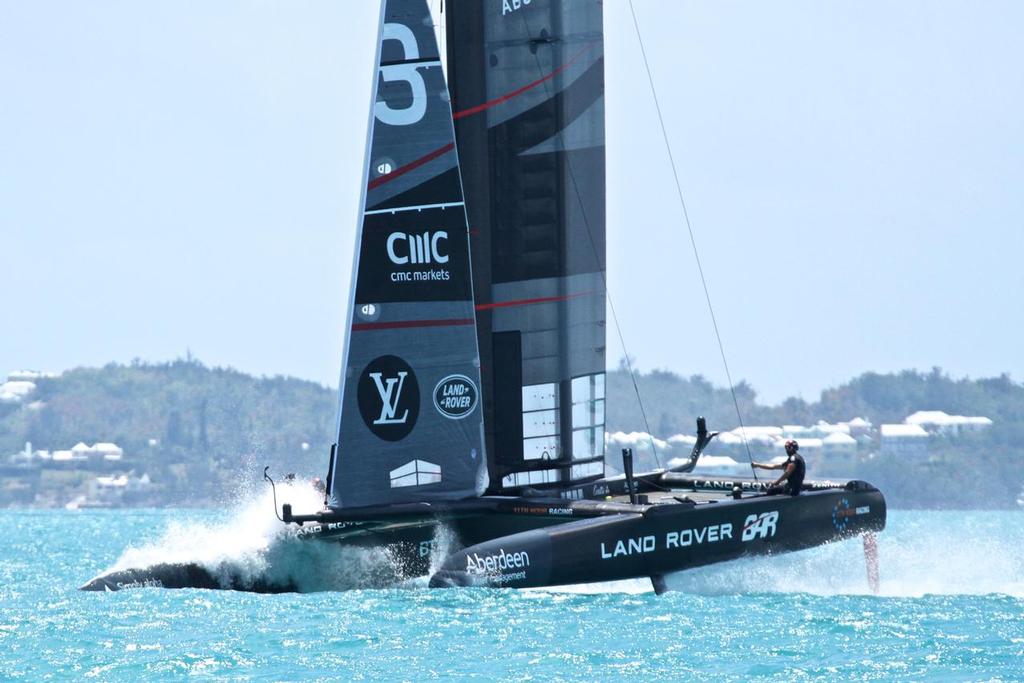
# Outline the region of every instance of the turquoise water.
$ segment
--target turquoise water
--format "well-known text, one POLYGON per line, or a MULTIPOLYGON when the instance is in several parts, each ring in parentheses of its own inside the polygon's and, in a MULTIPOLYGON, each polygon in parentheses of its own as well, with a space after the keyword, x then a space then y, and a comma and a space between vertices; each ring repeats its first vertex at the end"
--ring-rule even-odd
POLYGON ((673 577, 674 592, 657 598, 643 581, 542 591, 393 589, 268 596, 216 591, 146 589, 113 593, 81 593, 75 587, 114 564, 185 558, 247 567, 254 572, 290 572, 314 581, 326 574, 356 583, 365 566, 334 566, 347 558, 303 555, 279 537, 263 499, 234 511, 0 511, 0 680, 84 679, 119 680, 200 678, 278 680, 678 680, 1024 680, 1024 513, 890 512, 890 526, 879 538, 883 595, 868 595, 860 543, 853 541, 782 557, 746 560, 673 577))

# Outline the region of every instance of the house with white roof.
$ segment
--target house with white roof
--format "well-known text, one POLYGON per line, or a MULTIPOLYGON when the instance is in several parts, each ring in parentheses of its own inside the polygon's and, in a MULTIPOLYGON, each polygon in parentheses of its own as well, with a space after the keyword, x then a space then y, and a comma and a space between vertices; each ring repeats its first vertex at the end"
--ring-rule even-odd
POLYGON ((906 459, 927 459, 930 434, 917 424, 883 424, 880 428, 880 455, 888 457, 894 457, 906 459))
POLYGON ((950 415, 943 411, 937 410, 918 411, 909 416, 903 421, 907 424, 921 426, 926 432, 954 436, 967 432, 984 430, 994 423, 990 418, 979 416, 950 415))
POLYGON ((757 437, 779 437, 783 436, 783 428, 776 426, 746 426, 733 429, 732 433, 742 438, 745 434, 748 440, 757 437))
POLYGON ((33 370, 19 370, 8 373, 7 381, 24 381, 33 382, 38 379, 55 378, 59 376, 59 373, 37 371, 33 370))
POLYGON ((846 423, 849 428, 849 433, 853 436, 857 436, 861 434, 869 432, 871 430, 872 426, 871 422, 863 418, 858 416, 846 423))
POLYGON ((856 456, 858 441, 848 434, 841 432, 834 432, 822 439, 822 454, 825 458, 848 457, 856 456))
POLYGON ((104 461, 113 462, 119 461, 123 459, 123 449, 114 443, 106 442, 98 442, 93 444, 92 451, 95 457, 101 457, 104 461))
POLYGON ((36 384, 30 381, 10 380, 0 384, 0 402, 9 403, 19 403, 27 396, 36 390, 36 384))

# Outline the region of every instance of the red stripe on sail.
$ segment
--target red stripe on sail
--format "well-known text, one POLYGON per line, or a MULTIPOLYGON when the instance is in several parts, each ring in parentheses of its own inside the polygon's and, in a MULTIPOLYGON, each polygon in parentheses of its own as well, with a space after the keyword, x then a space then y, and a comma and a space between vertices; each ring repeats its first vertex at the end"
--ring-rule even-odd
POLYGON ((498 308, 512 307, 546 303, 558 302, 595 294, 593 291, 589 291, 561 296, 555 296, 497 302, 476 305, 476 310, 480 311, 498 308))
MULTIPOLYGON (((500 97, 462 111, 453 113, 453 119, 458 119, 475 114, 512 99, 546 82, 565 70, 586 53, 593 46, 587 45, 577 53, 568 61, 547 75, 500 97)), ((393 179, 411 171, 448 152, 454 148, 454 143, 450 143, 397 169, 388 174, 369 181, 367 187, 371 190, 393 179)))
POLYGON ((381 176, 368 182, 367 188, 371 190, 391 180, 417 168, 442 155, 454 149, 454 143, 448 143, 448 144, 398 168, 386 175, 381 176))
POLYGON ((553 78, 566 69, 581 57, 581 56, 593 46, 587 45, 568 61, 550 73, 537 80, 499 97, 479 105, 453 113, 453 119, 458 119, 478 113, 510 100, 540 85, 553 78))
POLYGON ((463 326, 475 324, 475 319, 471 318, 465 319, 444 319, 395 321, 372 323, 356 323, 352 325, 352 331, 362 331, 392 329, 425 328, 432 327, 463 326))

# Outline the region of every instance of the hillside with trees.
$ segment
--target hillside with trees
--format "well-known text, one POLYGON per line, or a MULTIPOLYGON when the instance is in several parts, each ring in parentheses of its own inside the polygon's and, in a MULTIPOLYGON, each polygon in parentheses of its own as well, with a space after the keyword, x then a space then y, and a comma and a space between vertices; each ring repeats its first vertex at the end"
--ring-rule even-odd
MULTIPOLYGON (((6 456, 22 451, 28 441, 34 450, 58 451, 78 443, 113 442, 125 450, 120 468, 148 474, 155 484, 151 504, 217 504, 258 478, 266 464, 279 473, 294 472, 303 477, 324 476, 336 409, 336 390, 312 382, 286 377, 254 377, 231 369, 207 367, 192 357, 161 364, 133 363, 70 370, 58 376, 38 379, 34 393, 21 403, 0 403, 0 462, 9 463, 0 476, 17 476, 6 456)), ((953 440, 936 439, 931 447, 939 457, 915 469, 877 458, 850 474, 875 482, 885 489, 894 503, 911 506, 1002 507, 1012 506, 1024 482, 1024 386, 1006 376, 984 379, 955 379, 936 369, 928 373, 864 374, 825 392, 813 404, 793 397, 775 406, 759 404, 755 390, 743 381, 735 389, 745 425, 813 424, 819 420, 834 422, 860 416, 876 424, 898 422, 917 410, 943 410, 956 414, 985 415, 995 421, 992 429, 953 440)), ((636 377, 650 431, 660 438, 693 432, 696 416, 705 415, 712 430, 729 430, 738 425, 731 393, 700 376, 683 377, 667 371, 656 370, 636 377)), ((607 431, 646 431, 645 421, 629 373, 621 367, 607 374, 607 431)), ((71 490, 82 487, 87 476, 66 468, 43 472, 42 489, 53 492, 51 504, 62 504, 71 490)), ((13 502, 0 488, 0 506, 13 502)))
POLYGON ((0 452, 5 455, 20 450, 30 441, 33 449, 65 450, 77 443, 114 442, 125 450, 126 465, 160 483, 159 501, 201 505, 219 500, 250 479, 257 478, 265 463, 276 469, 323 475, 336 403, 334 391, 312 382, 285 377, 253 377, 231 369, 209 368, 192 358, 163 364, 111 364, 101 368, 77 368, 54 378, 38 379, 36 391, 26 405, 0 405, 0 452))

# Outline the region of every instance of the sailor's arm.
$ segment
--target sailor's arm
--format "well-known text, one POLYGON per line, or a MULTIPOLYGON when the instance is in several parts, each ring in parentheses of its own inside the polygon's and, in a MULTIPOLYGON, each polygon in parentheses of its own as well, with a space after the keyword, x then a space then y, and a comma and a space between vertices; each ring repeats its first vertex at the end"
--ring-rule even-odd
POLYGON ((787 481, 790 476, 795 468, 795 465, 792 463, 787 463, 784 471, 782 475, 775 481, 773 485, 780 485, 784 482, 787 481))
POLYGON ((756 462, 752 462, 752 467, 770 470, 782 469, 783 464, 772 464, 756 462))

